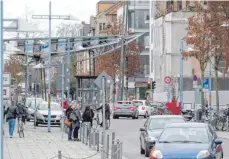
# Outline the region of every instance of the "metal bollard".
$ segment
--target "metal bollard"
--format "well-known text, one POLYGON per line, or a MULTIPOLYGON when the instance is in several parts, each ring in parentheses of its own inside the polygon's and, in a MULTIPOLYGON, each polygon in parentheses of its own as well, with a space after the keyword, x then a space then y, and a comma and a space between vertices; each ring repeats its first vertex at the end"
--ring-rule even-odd
POLYGON ((92 132, 89 131, 89 140, 88 138, 89 144, 90 149, 92 145, 92 134, 93 136, 92 132))
POLYGON ((101 156, 101 159, 104 159, 105 157, 105 153, 103 151, 103 147, 104 147, 102 144, 100 149, 102 152, 100 152, 101 156))
POLYGON ((104 145, 104 132, 102 132, 101 135, 101 145, 104 145))
POLYGON ((96 136, 95 136, 97 148, 97 152, 99 152, 99 140, 100 142, 99 137, 99 132, 96 132, 96 136))
POLYGON ((106 148, 106 158, 109 158, 109 135, 107 135, 106 148))
POLYGON ((58 154, 58 159, 62 159, 61 151, 59 149, 58 154))
POLYGON ((120 159, 120 141, 117 137, 117 152, 116 150, 117 154, 117 159, 120 159))
POLYGON ((85 124, 82 124, 82 143, 84 143, 84 141, 85 135, 84 137, 85 131, 85 124))
POLYGON ((119 150, 120 154, 120 159, 122 159, 122 152, 123 146, 123 142, 120 142, 120 152, 119 150))
POLYGON ((112 132, 112 145, 114 145, 115 141, 115 132, 112 132))
POLYGON ((92 132, 92 142, 93 148, 95 151, 96 147, 96 133, 94 129, 92 132))
POLYGON ((81 142, 82 140, 82 123, 80 123, 79 138, 81 142))
POLYGON ((85 124, 85 144, 88 145, 88 124, 85 124))

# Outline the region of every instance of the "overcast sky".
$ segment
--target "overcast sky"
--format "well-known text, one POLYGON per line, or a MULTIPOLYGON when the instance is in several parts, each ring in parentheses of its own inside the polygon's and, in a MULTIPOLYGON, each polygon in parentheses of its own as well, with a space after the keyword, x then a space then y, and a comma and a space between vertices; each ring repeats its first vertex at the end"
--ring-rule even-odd
MULTIPOLYGON (((57 15, 68 15, 70 14, 76 17, 81 21, 85 21, 89 23, 90 17, 90 15, 95 15, 96 13, 96 3, 100 0, 51 0, 52 4, 52 14, 57 15)), ((49 1, 47 0, 4 0, 4 18, 14 18, 21 17, 25 20, 25 13, 27 12, 26 10, 32 11, 32 13, 28 14, 30 19, 32 14, 35 15, 48 15, 49 11, 49 1)), ((35 21, 40 23, 39 27, 46 30, 48 27, 48 20, 35 20, 35 21)), ((53 27, 56 27, 59 23, 63 22, 63 20, 54 20, 52 21, 53 27)))

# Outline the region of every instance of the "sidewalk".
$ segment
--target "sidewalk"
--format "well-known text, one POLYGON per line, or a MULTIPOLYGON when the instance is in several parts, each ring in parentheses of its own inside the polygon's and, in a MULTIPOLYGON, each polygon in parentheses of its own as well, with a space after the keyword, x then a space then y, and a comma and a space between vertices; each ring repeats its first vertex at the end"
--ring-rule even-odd
POLYGON ((224 132, 220 131, 217 131, 218 138, 219 137, 224 139, 228 139, 229 141, 229 132, 225 131, 224 132))
POLYGON ((25 133, 25 138, 20 138, 16 130, 17 124, 15 128, 14 137, 9 139, 8 130, 8 126, 5 126, 4 149, 4 159, 57 159, 57 154, 59 150, 63 153, 61 154, 66 157, 79 159, 83 158, 100 159, 100 154, 80 142, 72 141, 67 141, 67 134, 64 133, 64 139, 61 138, 61 132, 59 127, 51 127, 51 133, 47 133, 47 126, 43 127, 37 127, 35 130, 31 122, 27 122, 25 133))

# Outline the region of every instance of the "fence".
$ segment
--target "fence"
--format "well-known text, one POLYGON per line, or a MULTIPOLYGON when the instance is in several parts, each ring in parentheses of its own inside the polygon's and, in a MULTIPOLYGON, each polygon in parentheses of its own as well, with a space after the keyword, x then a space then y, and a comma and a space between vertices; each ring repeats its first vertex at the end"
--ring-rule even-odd
POLYGON ((86 123, 81 123, 81 126, 79 130, 79 139, 82 143, 86 145, 90 148, 94 150, 95 150, 95 154, 92 155, 87 157, 81 158, 70 158, 65 156, 60 152, 62 151, 58 151, 58 156, 57 154, 58 159, 87 159, 92 158, 99 153, 101 154, 101 159, 122 159, 122 154, 123 150, 122 143, 119 139, 115 137, 115 132, 113 132, 110 134, 107 132, 101 132, 97 129, 92 129, 89 122, 84 122, 86 123))

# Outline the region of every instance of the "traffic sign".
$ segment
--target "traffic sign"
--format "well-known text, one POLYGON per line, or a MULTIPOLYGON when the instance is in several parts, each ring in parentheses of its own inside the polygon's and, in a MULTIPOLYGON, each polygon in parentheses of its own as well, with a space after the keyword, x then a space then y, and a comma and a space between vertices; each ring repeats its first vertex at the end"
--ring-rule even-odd
POLYGON ((111 76, 109 76, 106 72, 102 72, 95 80, 94 82, 101 90, 102 86, 102 78, 105 77, 106 82, 107 80, 106 87, 107 88, 109 88, 112 83, 113 85, 113 80, 111 76))
POLYGON ((204 89, 208 89, 209 87, 209 79, 204 79, 203 82, 203 87, 204 89))
POLYGON ((167 76, 164 78, 164 82, 167 84, 170 84, 172 80, 171 77, 167 76))

